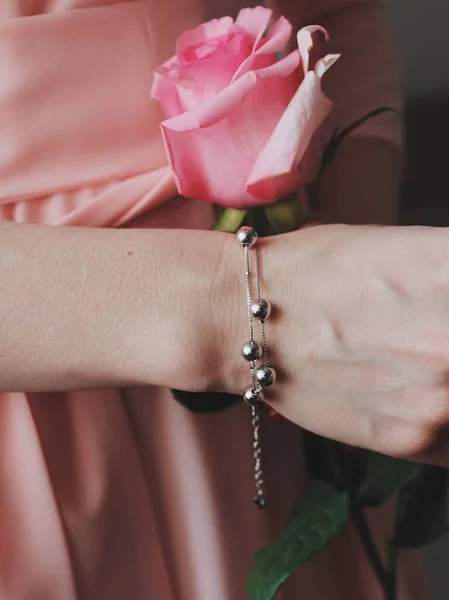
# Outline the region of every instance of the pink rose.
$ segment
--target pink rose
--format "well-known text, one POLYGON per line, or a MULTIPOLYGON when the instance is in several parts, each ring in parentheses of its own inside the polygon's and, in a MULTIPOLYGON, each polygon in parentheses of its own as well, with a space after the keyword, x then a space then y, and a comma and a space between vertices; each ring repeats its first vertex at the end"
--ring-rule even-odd
POLYGON ((292 25, 282 16, 264 37, 273 12, 263 7, 241 10, 235 22, 229 17, 213 20, 181 35, 177 42, 176 55, 155 70, 152 94, 161 104, 167 119, 160 124, 168 157, 179 192, 184 196, 200 198, 229 207, 243 208, 274 201, 315 177, 320 160, 314 160, 307 151, 312 136, 331 109, 332 104, 321 90, 321 77, 338 56, 329 55, 311 64, 311 57, 316 55, 315 34, 323 29, 316 26, 301 29, 297 35, 298 49, 277 61, 276 54, 282 52, 291 37, 292 25))

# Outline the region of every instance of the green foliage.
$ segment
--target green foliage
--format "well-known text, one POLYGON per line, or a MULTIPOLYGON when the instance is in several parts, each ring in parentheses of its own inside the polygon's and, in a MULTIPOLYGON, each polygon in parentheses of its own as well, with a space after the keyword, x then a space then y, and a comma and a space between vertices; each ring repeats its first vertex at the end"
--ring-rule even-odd
MULTIPOLYGON (((394 575, 382 563, 363 516, 363 508, 380 505, 402 489, 409 490, 403 517, 394 542, 397 545, 411 542, 410 525, 420 512, 426 511, 424 490, 426 481, 416 484, 416 477, 424 470, 421 465, 371 452, 348 447, 309 432, 304 432, 304 443, 307 471, 313 480, 305 495, 296 507, 291 521, 281 536, 272 544, 257 554, 255 563, 248 585, 248 600, 270 600, 278 588, 294 570, 318 554, 339 531, 350 515, 359 526, 358 531, 363 537, 362 541, 381 584, 390 590, 394 575), (418 489, 423 499, 417 503, 412 500, 418 489)), ((442 477, 438 470, 438 481, 435 481, 436 471, 427 474, 427 484, 431 478, 428 494, 434 494, 434 507, 439 506, 438 516, 433 519, 428 515, 422 522, 424 531, 419 534, 419 541, 446 531, 444 517, 444 503, 441 498, 442 477), (423 523, 428 522, 429 528, 423 523)))
POLYGON ((243 225, 247 212, 246 210, 240 210, 228 208, 221 211, 221 213, 217 221, 212 228, 212 230, 225 232, 234 233, 243 225))
POLYGON ((358 455, 359 459, 362 463, 363 476, 354 494, 354 503, 358 506, 377 506, 381 504, 399 490, 419 472, 419 465, 411 462, 382 455, 377 453, 365 451, 359 451, 358 455))
POLYGON ((308 220, 308 216, 295 193, 283 198, 276 202, 264 206, 264 210, 267 218, 271 226, 276 234, 280 234, 290 232, 298 229, 302 226, 306 224, 308 220))
POLYGON ((280 538, 256 554, 252 572, 247 584, 247 600, 271 600, 279 587, 288 577, 296 569, 313 558, 337 535, 349 518, 349 496, 347 492, 339 492, 329 485, 322 482, 314 481, 308 488, 298 508, 297 516, 288 524, 280 538))
POLYGON ((399 499, 399 509, 395 532, 390 545, 399 548, 418 548, 436 540, 449 531, 446 514, 447 514, 448 471, 442 468, 433 466, 422 466, 417 477, 404 487, 401 491, 399 499))

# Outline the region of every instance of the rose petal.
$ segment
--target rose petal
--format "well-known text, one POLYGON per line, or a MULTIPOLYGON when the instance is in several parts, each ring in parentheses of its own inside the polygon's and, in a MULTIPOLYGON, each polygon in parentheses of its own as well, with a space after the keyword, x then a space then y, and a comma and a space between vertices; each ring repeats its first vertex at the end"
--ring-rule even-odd
POLYGON ((280 17, 268 35, 258 49, 245 60, 235 74, 232 81, 234 81, 250 70, 254 70, 262 68, 271 64, 276 60, 275 54, 284 48, 290 38, 292 30, 292 24, 284 17, 280 17), (267 58, 269 59, 267 63, 267 58))
POLYGON ((325 73, 338 59, 342 55, 338 54, 330 54, 317 61, 314 70, 318 77, 322 77, 325 73))
POLYGON ((257 81, 257 77, 251 72, 244 77, 233 83, 214 98, 192 110, 178 115, 161 123, 161 125, 164 129, 180 132, 189 132, 199 128, 210 127, 225 117, 228 112, 244 102, 257 81))
POLYGON ((332 103, 324 94, 321 89, 321 77, 311 70, 306 75, 302 83, 276 127, 267 144, 259 156, 248 178, 247 189, 250 194, 264 201, 272 201, 291 192, 294 187, 302 181, 306 181, 308 173, 299 173, 298 167, 307 150, 312 136, 332 108, 332 103))
MULTIPOLYGON (((329 36, 327 31, 321 26, 313 25, 315 26, 310 26, 304 27, 297 32, 297 42, 305 75, 310 70, 311 66, 310 56, 314 48, 314 34, 319 32, 324 34, 326 41, 329 41, 329 36)), ((314 66, 312 63, 312 69, 314 66)))
POLYGON ((256 49, 261 39, 269 24, 272 14, 272 10, 261 6, 257 6, 253 8, 247 8, 241 9, 236 19, 235 24, 253 37, 254 41, 253 49, 256 49))
POLYGON ((234 72, 241 62, 239 55, 232 57, 224 56, 218 56, 212 59, 208 59, 187 65, 180 68, 174 81, 179 104, 181 108, 179 112, 171 114, 173 115, 192 110, 214 98, 222 91, 230 85, 234 72))
POLYGON ((294 51, 270 67, 255 71, 250 71, 233 83, 214 98, 190 111, 183 113, 163 122, 163 126, 174 131, 187 132, 200 127, 210 127, 226 116, 228 112, 244 102, 259 79, 276 78, 284 78, 291 74, 300 64, 299 51, 294 51))
POLYGON ((176 45, 176 54, 179 56, 189 47, 219 36, 223 35, 229 32, 233 26, 233 19, 230 17, 224 17, 219 19, 214 19, 208 22, 202 24, 196 28, 185 32, 178 38, 176 45))
MULTIPOLYGON (((258 81, 253 74, 247 74, 229 87, 226 94, 222 93, 215 98, 197 109, 179 115, 161 123, 161 130, 168 158, 173 172, 173 176, 179 192, 183 195, 189 197, 198 197, 208 200, 216 201, 210 180, 217 177, 215 173, 218 161, 226 158, 220 155, 220 150, 226 147, 227 160, 233 153, 234 149, 229 147, 229 134, 226 130, 227 116, 236 109, 242 105, 258 81), (219 136, 224 137, 220 143, 219 136)), ((244 188, 240 187, 236 194, 241 195, 244 188)), ((216 184, 222 181, 220 174, 216 184)))
POLYGON ((246 182, 256 159, 265 146, 296 89, 300 75, 298 67, 301 59, 297 50, 269 68, 249 72, 236 81, 214 99, 197 109, 173 118, 161 124, 166 149, 178 189, 185 196, 198 197, 227 206, 244 207, 261 203, 246 191, 246 182))
POLYGON ((285 17, 281 16, 276 22, 271 30, 259 48, 257 49, 256 54, 269 54, 278 52, 284 48, 290 38, 292 30, 292 25, 285 17))
MULTIPOLYGON (((212 54, 202 59, 197 59, 180 64, 177 57, 173 57, 155 70, 151 93, 151 97, 158 99, 163 107, 166 118, 170 118, 184 112, 188 111, 205 102, 220 92, 229 85, 236 70, 242 62, 252 53, 252 39, 245 31, 239 31, 227 34, 216 39, 221 41, 215 48, 212 54)), ((190 46, 187 52, 195 53, 195 46, 190 46)), ((198 46, 205 49, 207 43, 198 46)))
MULTIPOLYGON (((172 111, 170 116, 191 110, 214 97, 229 85, 236 70, 244 59, 252 53, 252 39, 245 31, 239 31, 217 38, 222 41, 215 48, 213 53, 200 60, 196 59, 181 65, 177 64, 171 70, 166 72, 166 76, 173 81, 176 87, 177 103, 181 109, 176 112, 172 111)), ((195 46, 191 46, 189 50, 195 53, 195 46)), ((206 43, 199 46, 206 49, 206 43)), ((168 92, 172 88, 167 87, 168 92)))
POLYGON ((172 80, 168 77, 160 69, 156 69, 153 74, 153 81, 150 96, 154 99, 158 100, 165 116, 165 118, 169 119, 183 112, 183 111, 176 86, 172 80))
POLYGON ((233 31, 219 37, 189 47, 182 55, 183 59, 180 66, 190 65, 194 62, 197 62, 209 58, 213 58, 218 55, 221 56, 240 55, 242 61, 252 53, 252 37, 243 31, 233 31))

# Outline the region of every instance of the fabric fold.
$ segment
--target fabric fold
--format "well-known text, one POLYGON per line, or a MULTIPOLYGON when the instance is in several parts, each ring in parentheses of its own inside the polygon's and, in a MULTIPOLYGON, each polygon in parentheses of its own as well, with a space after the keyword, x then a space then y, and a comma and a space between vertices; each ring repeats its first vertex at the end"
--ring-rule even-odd
MULTIPOLYGON (((158 103, 150 98, 153 68, 169 53, 178 32, 174 30, 162 44, 155 31, 164 25, 164 13, 155 16, 152 2, 138 0, 41 14, 36 16, 0 20, 0 219, 64 225, 119 227, 177 194, 167 162, 159 126, 161 115, 158 103)), ((181 14, 188 9, 175 0, 181 14)))

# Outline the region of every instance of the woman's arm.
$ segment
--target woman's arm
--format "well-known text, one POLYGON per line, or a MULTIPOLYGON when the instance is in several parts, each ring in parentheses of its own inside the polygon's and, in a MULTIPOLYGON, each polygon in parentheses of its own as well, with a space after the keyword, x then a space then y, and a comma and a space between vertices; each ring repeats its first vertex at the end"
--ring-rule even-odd
POLYGON ((18 224, 3 222, 0 228, 0 391, 50 391, 135 384, 157 384, 194 390, 216 387, 224 360, 229 353, 229 323, 236 318, 231 302, 232 292, 223 267, 236 252, 226 251, 231 237, 214 232, 162 230, 110 230, 18 224))
MULTIPOLYGON (((232 236, 216 232, 169 230, 107 230, 1 223, 0 228, 0 391, 47 391, 136 384, 157 384, 189 390, 219 389, 238 394, 248 383, 248 370, 239 350, 247 335, 243 253, 232 236)), ((343 442, 389 454, 448 465, 449 397, 447 387, 449 312, 448 264, 449 236, 442 229, 330 225, 260 240, 261 266, 264 293, 276 309, 266 325, 271 355, 280 377, 266 397, 281 414, 305 428, 343 442)))
MULTIPOLYGON (((330 44, 326 46, 326 51, 340 53, 341 57, 323 78, 323 86, 326 93, 334 102, 334 110, 321 131, 324 140, 336 127, 343 128, 374 109, 383 106, 389 106, 401 111, 402 103, 398 67, 389 32, 382 0, 312 0, 301 2, 294 0, 270 0, 277 12, 287 15, 297 28, 314 22, 326 28, 330 35, 330 44)), ((401 117, 392 113, 386 113, 370 120, 357 130, 342 144, 335 161, 318 181, 311 191, 313 203, 326 220, 353 223, 393 223, 396 219, 398 192, 403 166, 401 117)))

